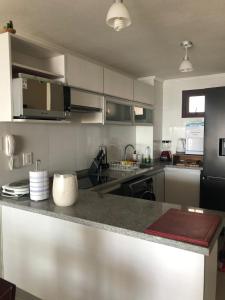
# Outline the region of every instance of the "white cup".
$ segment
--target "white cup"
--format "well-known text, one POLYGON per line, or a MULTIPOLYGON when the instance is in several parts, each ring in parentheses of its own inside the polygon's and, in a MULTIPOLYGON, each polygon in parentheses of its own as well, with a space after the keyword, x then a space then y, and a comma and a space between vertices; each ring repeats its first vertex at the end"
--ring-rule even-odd
POLYGON ((78 197, 78 187, 77 176, 73 174, 54 174, 53 185, 53 191, 52 191, 54 203, 58 206, 64 206, 64 207, 73 205, 76 201, 78 197))

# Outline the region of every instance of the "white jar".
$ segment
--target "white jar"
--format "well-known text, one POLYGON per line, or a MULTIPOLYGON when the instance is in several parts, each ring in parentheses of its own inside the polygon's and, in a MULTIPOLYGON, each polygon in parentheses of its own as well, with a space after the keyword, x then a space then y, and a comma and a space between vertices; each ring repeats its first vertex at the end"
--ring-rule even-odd
POLYGON ((58 206, 64 206, 64 207, 73 205, 76 201, 78 197, 78 187, 77 176, 72 174, 54 174, 53 185, 53 191, 52 191, 54 203, 58 206))

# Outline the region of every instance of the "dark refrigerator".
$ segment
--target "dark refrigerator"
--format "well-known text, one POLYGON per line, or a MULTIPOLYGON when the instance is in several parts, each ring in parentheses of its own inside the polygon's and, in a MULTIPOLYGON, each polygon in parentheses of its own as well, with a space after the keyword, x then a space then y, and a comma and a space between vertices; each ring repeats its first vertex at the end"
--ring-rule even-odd
POLYGON ((200 196, 200 206, 203 208, 225 211, 225 87, 221 87, 215 88, 206 89, 205 110, 204 156, 203 169, 201 173, 200 196))

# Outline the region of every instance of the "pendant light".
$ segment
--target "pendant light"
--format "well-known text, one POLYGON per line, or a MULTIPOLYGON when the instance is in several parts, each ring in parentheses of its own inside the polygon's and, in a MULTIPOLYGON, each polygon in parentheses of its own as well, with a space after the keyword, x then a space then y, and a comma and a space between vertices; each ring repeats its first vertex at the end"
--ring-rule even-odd
POLYGON ((190 41, 182 41, 181 43, 181 47, 185 49, 185 56, 179 67, 180 72, 190 72, 194 70, 192 64, 189 59, 188 54, 188 48, 191 48, 193 45, 194 44, 190 41))
POLYGON ((106 22, 108 26, 112 27, 115 31, 119 31, 131 25, 131 19, 128 11, 126 7, 123 3, 123 0, 115 0, 115 1, 109 9, 109 10, 106 17, 106 22))

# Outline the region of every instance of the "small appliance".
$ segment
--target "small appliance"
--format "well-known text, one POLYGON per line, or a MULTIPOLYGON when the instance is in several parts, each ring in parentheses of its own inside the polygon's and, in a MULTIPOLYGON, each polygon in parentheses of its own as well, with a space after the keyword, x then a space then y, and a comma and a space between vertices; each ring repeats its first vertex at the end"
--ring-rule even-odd
POLYGON ((171 145, 171 141, 169 140, 162 140, 162 151, 160 156, 160 160, 163 161, 170 161, 172 160, 171 145))
POLYGON ((47 119, 60 120, 66 118, 66 111, 70 109, 70 87, 65 86, 60 82, 55 81, 39 77, 37 77, 25 74, 20 73, 18 74, 19 78, 12 79, 13 106, 14 108, 14 119, 47 119))
POLYGON ((186 149, 186 139, 184 138, 179 138, 177 142, 176 153, 180 154, 184 154, 186 149))

